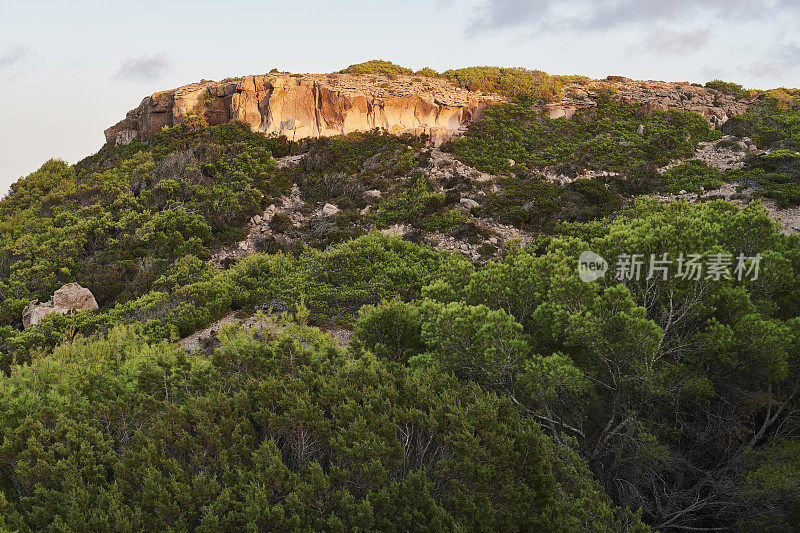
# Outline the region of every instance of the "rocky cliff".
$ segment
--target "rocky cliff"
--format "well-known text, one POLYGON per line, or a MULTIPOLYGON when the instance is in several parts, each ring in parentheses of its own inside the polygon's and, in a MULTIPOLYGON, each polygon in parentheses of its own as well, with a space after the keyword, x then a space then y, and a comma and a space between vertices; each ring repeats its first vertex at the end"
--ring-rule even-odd
MULTIPOLYGON (((335 135, 378 128, 391 133, 429 134, 435 146, 457 134, 472 120, 477 119, 489 105, 506 100, 502 96, 486 95, 457 87, 447 80, 415 76, 356 75, 350 74, 296 74, 277 73, 229 79, 220 82, 204 81, 148 96, 120 122, 104 132, 108 143, 125 144, 136 138, 149 139, 165 128, 180 123, 187 114, 195 113, 205 118, 211 126, 237 120, 248 125, 254 131, 287 136, 292 139, 335 135)), ((715 127, 725 122, 729 117, 744 112, 751 103, 717 91, 689 84, 631 80, 624 78, 609 78, 565 85, 563 100, 543 106, 551 117, 570 117, 577 111, 595 106, 597 96, 604 91, 623 101, 642 104, 652 109, 680 109, 701 113, 715 127)))
POLYGON ((267 134, 283 134, 292 139, 335 135, 378 128, 393 133, 429 134, 435 145, 450 138, 491 104, 504 99, 498 96, 480 94, 456 87, 446 80, 420 77, 400 76, 332 74, 318 75, 292 75, 280 73, 224 80, 220 82, 204 81, 149 96, 122 121, 105 131, 107 142, 114 144, 125 144, 136 138, 148 139, 159 133, 163 127, 177 125, 188 113, 196 113, 215 125, 235 120, 248 124, 253 131, 261 131, 267 134))
POLYGON ((545 106, 551 118, 565 117, 570 118, 575 112, 596 106, 596 98, 602 93, 610 94, 615 100, 644 106, 652 110, 683 110, 698 113, 705 117, 713 127, 719 127, 731 117, 745 112, 753 102, 749 100, 743 99, 712 89, 687 83, 673 83, 657 81, 637 81, 626 78, 610 77, 604 80, 595 80, 565 85, 563 100, 545 106))

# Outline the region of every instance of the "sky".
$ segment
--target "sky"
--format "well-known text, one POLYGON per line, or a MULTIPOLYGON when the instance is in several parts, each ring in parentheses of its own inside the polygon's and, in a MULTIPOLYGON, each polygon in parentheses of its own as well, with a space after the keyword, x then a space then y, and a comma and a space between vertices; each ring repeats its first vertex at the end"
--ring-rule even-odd
POLYGON ((4 194, 11 183, 40 167, 50 157, 73 163, 96 152, 104 142, 103 130, 117 122, 147 95, 196 81, 269 72, 273 67, 290 72, 331 72, 368 59, 386 59, 416 69, 428 66, 438 70, 475 65, 521 66, 558 74, 580 74, 598 78, 616 74, 638 79, 701 82, 717 79, 736 81, 748 88, 800 87, 800 0, 320 0, 211 2, 203 0, 74 1, 0 0, 0 194, 4 194))

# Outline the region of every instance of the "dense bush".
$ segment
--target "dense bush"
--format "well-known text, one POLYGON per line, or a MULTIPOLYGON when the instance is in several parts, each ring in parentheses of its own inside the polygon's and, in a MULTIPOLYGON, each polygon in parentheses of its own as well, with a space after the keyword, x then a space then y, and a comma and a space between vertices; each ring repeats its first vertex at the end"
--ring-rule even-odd
POLYGON ((800 152, 800 95, 780 90, 768 92, 762 95, 756 105, 750 107, 746 113, 732 118, 723 125, 723 132, 740 137, 752 137, 762 149, 789 149, 800 152))
POLYGON ((740 85, 735 83, 722 81, 723 80, 714 80, 706 83, 705 86, 734 96, 738 98, 748 98, 751 96, 750 92, 746 90, 740 85))
POLYGON ((666 189, 673 194, 677 194, 683 191, 698 193, 707 190, 719 188, 723 181, 724 174, 720 171, 699 160, 691 160, 671 168, 665 172, 666 189))
POLYGON ((758 187, 762 195, 775 200, 782 207, 800 204, 800 154, 790 150, 783 149, 774 151, 749 159, 742 170, 732 174, 746 185, 758 187))
POLYGON ((524 102, 492 106, 481 119, 470 124, 464 136, 452 142, 452 148, 461 160, 484 171, 500 174, 512 172, 521 173, 529 169, 554 166, 568 175, 589 169, 623 172, 645 162, 655 166, 664 166, 672 160, 691 156, 697 143, 718 138, 720 132, 710 129, 708 123, 699 115, 683 111, 649 112, 639 106, 615 103, 608 97, 600 97, 596 108, 577 113, 571 120, 547 118, 524 102))
POLYGON ((114 149, 108 148, 73 167, 57 161, 48 162, 38 171, 13 185, 0 204, 0 256, 6 264, 0 270, 0 324, 19 324, 22 307, 31 299, 47 300, 52 292, 66 282, 77 281, 92 290, 101 306, 146 294, 174 261, 187 254, 207 259, 211 247, 240 240, 246 220, 262 210, 261 197, 285 191, 287 184, 278 178, 271 150, 282 150, 282 141, 255 134, 239 124, 228 124, 209 129, 199 118, 190 115, 184 123, 167 130, 148 144, 137 143, 114 149))
POLYGON ((564 225, 559 235, 472 272, 471 277, 447 276, 422 290, 426 300, 366 311, 361 326, 380 335, 359 334, 366 344, 394 361, 408 359, 411 367, 445 370, 509 397, 540 420, 558 443, 579 450, 614 499, 633 509, 641 507, 648 522, 659 529, 715 527, 776 523, 790 529, 798 526, 791 489, 793 477, 779 474, 780 468, 798 462, 796 445, 767 453, 764 444, 797 440, 799 425, 796 394, 800 373, 797 351, 800 341, 800 294, 796 281, 800 248, 797 238, 782 235, 767 213, 754 204, 742 211, 723 201, 698 207, 683 203, 665 205, 655 201, 639 201, 612 221, 564 225), (675 277, 678 265, 672 264, 672 277, 648 277, 645 263, 641 277, 622 282, 613 277, 615 259, 625 252, 677 259, 680 253, 713 253, 731 254, 731 280, 686 280, 675 277), (597 283, 584 283, 577 278, 576 259, 582 250, 593 250, 610 261, 612 271, 597 283), (762 256, 758 280, 736 278, 733 259, 739 253, 762 256), (376 327, 378 318, 397 318, 390 329, 376 327), (747 467, 741 460, 751 453, 747 467))
POLYGON ((382 202, 377 210, 370 217, 378 228, 386 228, 395 224, 409 224, 427 231, 449 231, 465 221, 466 217, 459 210, 450 210, 445 208, 445 193, 435 193, 427 191, 428 183, 424 175, 420 174, 413 178, 408 188, 397 195, 382 202))
POLYGON ((425 67, 413 73, 418 76, 430 77, 435 78, 440 77, 440 74, 435 70, 429 67, 425 67))
POLYGON ((595 528, 618 530, 636 522, 611 507, 577 460, 554 468, 559 452, 534 421, 520 413, 511 401, 481 392, 477 387, 434 372, 414 375, 402 367, 388 366, 368 353, 355 358, 300 322, 278 337, 227 334, 212 359, 190 358, 166 344, 148 345, 133 329, 115 328, 106 338, 74 339, 28 367, 18 367, 10 378, 0 382, 1 455, 0 484, 0 525, 9 530, 278 530, 412 530, 422 525, 436 530, 569 530, 595 528))
POLYGON ((406 68, 388 61, 382 60, 370 60, 365 62, 351 65, 346 68, 341 70, 340 73, 349 74, 375 74, 398 75, 409 75, 413 74, 412 69, 406 68))
POLYGON ((488 94, 492 93, 515 98, 523 98, 533 100, 542 100, 548 102, 560 99, 562 94, 561 82, 541 71, 535 70, 530 70, 520 67, 510 68, 483 66, 484 67, 469 67, 444 71, 441 76, 450 80, 460 86, 472 91, 480 91, 488 94))

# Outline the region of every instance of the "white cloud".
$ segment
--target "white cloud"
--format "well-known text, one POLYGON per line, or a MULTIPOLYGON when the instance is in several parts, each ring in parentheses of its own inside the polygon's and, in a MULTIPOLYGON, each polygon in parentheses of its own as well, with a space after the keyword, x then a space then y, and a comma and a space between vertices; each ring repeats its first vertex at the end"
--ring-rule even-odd
POLYGON ((705 29, 700 29, 683 31, 670 28, 659 27, 654 30, 643 40, 641 49, 655 53, 672 54, 682 54, 684 55, 696 53, 703 49, 710 40, 711 34, 709 30, 705 29))
POLYGON ((577 0, 569 3, 552 0, 484 0, 469 26, 470 31, 489 31, 510 28, 524 28, 544 33, 566 31, 592 31, 607 32, 623 26, 639 24, 656 24, 703 20, 708 21, 709 25, 721 21, 762 19, 775 16, 779 13, 784 17, 797 17, 800 12, 800 3, 796 0, 766 0, 762 3, 749 0, 630 0, 577 0))
POLYGON ((158 54, 154 55, 145 55, 138 57, 125 59, 122 63, 118 71, 114 74, 114 79, 127 81, 140 82, 146 82, 155 81, 161 78, 169 66, 168 60, 164 54, 158 54))
POLYGON ((30 65, 30 63, 34 56, 32 50, 25 46, 21 45, 12 45, 3 50, 0 54, 0 80, 8 81, 14 78, 23 70, 30 65))
POLYGON ((771 50, 771 54, 765 55, 766 59, 752 63, 743 69, 750 74, 757 76, 784 79, 788 76, 797 72, 800 65, 800 45, 792 43, 784 43, 771 50))

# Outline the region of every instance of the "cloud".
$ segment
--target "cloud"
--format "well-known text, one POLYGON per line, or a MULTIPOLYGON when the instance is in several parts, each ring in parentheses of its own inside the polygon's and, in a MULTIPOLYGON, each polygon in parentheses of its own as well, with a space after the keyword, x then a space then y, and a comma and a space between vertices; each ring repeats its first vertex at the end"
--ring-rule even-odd
POLYGON ((114 79, 126 81, 141 82, 149 82, 158 80, 162 77, 169 66, 169 62, 164 54, 157 54, 153 55, 145 55, 138 57, 125 59, 122 63, 118 71, 114 74, 114 79))
POLYGON ((694 0, 577 0, 569 3, 556 0, 483 0, 468 27, 471 32, 493 31, 512 28, 527 29, 542 33, 568 31, 589 31, 608 32, 627 25, 671 23, 692 20, 722 21, 763 19, 780 13, 784 16, 800 15, 800 3, 795 0, 766 0, 760 3, 749 0, 705 0, 701 2, 694 0))
POLYGON ((0 79, 5 80, 9 80, 15 78, 22 70, 28 66, 34 57, 33 51, 27 47, 22 45, 13 45, 4 49, 0 56, 0 79))
POLYGON ((686 55, 698 52, 705 47, 711 36, 709 29, 702 29, 683 31, 663 27, 659 27, 650 33, 644 40, 640 48, 644 50, 656 53, 669 54, 682 54, 686 55))
POLYGON ((759 77, 780 78, 784 78, 797 72, 800 65, 800 45, 793 43, 783 43, 762 57, 768 57, 769 59, 752 63, 743 69, 748 73, 759 77))

